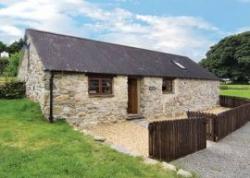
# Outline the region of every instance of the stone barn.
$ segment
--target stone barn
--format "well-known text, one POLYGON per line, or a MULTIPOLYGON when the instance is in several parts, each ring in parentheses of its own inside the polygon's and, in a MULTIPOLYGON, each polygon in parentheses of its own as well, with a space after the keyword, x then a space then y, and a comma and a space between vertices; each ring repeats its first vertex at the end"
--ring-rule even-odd
POLYGON ((103 42, 70 36, 35 30, 27 29, 25 35, 26 44, 24 51, 24 56, 20 64, 18 78, 26 82, 26 93, 27 97, 39 103, 41 107, 43 114, 51 121, 58 119, 65 119, 72 124, 82 125, 103 122, 122 120, 129 118, 140 118, 153 119, 164 116, 169 116, 182 113, 188 110, 199 110, 213 107, 218 104, 218 92, 219 79, 212 74, 187 57, 183 56, 137 48, 103 42))

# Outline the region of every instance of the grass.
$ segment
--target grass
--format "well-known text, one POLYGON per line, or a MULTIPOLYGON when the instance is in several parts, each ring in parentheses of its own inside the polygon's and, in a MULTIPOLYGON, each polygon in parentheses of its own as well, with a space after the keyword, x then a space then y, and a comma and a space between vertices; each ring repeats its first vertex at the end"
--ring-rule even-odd
POLYGON ((48 123, 43 117, 37 104, 25 99, 18 100, 0 100, 0 177, 9 178, 29 178, 33 177, 40 178, 68 178, 72 177, 76 178, 80 177, 83 178, 169 178, 176 177, 175 173, 163 170, 159 165, 152 166, 143 164, 142 159, 128 156, 117 152, 102 144, 95 143, 91 138, 73 130, 65 121, 60 121, 53 124, 48 123))
POLYGON ((221 87, 220 94, 222 95, 235 96, 239 97, 248 98, 250 99, 250 85, 239 85, 229 84, 231 85, 227 84, 229 85, 221 85, 220 89, 221 87))

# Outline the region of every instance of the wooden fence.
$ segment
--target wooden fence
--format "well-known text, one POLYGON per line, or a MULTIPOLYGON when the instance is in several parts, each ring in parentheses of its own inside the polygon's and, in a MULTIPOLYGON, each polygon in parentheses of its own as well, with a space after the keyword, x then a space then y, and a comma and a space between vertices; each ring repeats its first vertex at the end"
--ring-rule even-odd
POLYGON ((232 107, 232 108, 240 106, 245 104, 250 103, 250 99, 243 98, 231 96, 225 96, 221 95, 219 99, 220 103, 221 106, 226 107, 232 107))
POLYGON ((238 129, 247 123, 250 119, 250 102, 249 104, 245 104, 222 113, 218 114, 215 122, 215 129, 216 141, 221 139, 223 138, 234 131, 238 129))
POLYGON ((223 138, 234 131, 243 126, 246 122, 250 121, 250 103, 248 103, 232 109, 221 113, 216 115, 212 114, 197 112, 188 112, 187 114, 189 118, 193 119, 202 117, 206 119, 207 124, 206 129, 207 140, 217 141, 223 138))
POLYGON ((149 157, 153 158, 166 161, 170 161, 186 155, 197 151, 206 148, 206 121, 202 118, 198 118, 194 119, 186 119, 174 120, 154 122, 149 124, 149 157))

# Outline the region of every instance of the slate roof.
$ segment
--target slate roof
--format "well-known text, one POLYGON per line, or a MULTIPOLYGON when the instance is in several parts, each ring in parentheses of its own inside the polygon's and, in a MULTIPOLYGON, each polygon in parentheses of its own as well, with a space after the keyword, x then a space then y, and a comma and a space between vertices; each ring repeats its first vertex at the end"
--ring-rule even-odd
POLYGON ((26 35, 31 37, 44 66, 44 70, 51 71, 76 72, 104 74, 110 74, 136 76, 150 76, 165 77, 188 78, 199 79, 218 80, 218 78, 187 57, 143 49, 108 43, 70 36, 35 30, 33 29, 26 30, 26 35), (176 65, 173 61, 177 62, 186 67, 186 69, 182 69, 176 65))

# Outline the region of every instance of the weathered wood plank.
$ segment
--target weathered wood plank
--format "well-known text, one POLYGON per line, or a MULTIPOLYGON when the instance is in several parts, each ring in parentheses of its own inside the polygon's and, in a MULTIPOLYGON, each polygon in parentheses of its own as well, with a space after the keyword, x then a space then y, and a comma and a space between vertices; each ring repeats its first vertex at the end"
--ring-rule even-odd
POLYGON ((161 160, 170 161, 205 148, 206 148, 206 127, 204 124, 204 118, 199 118, 197 119, 184 119, 178 120, 164 121, 154 122, 149 124, 149 153, 150 157, 155 158, 161 160))

